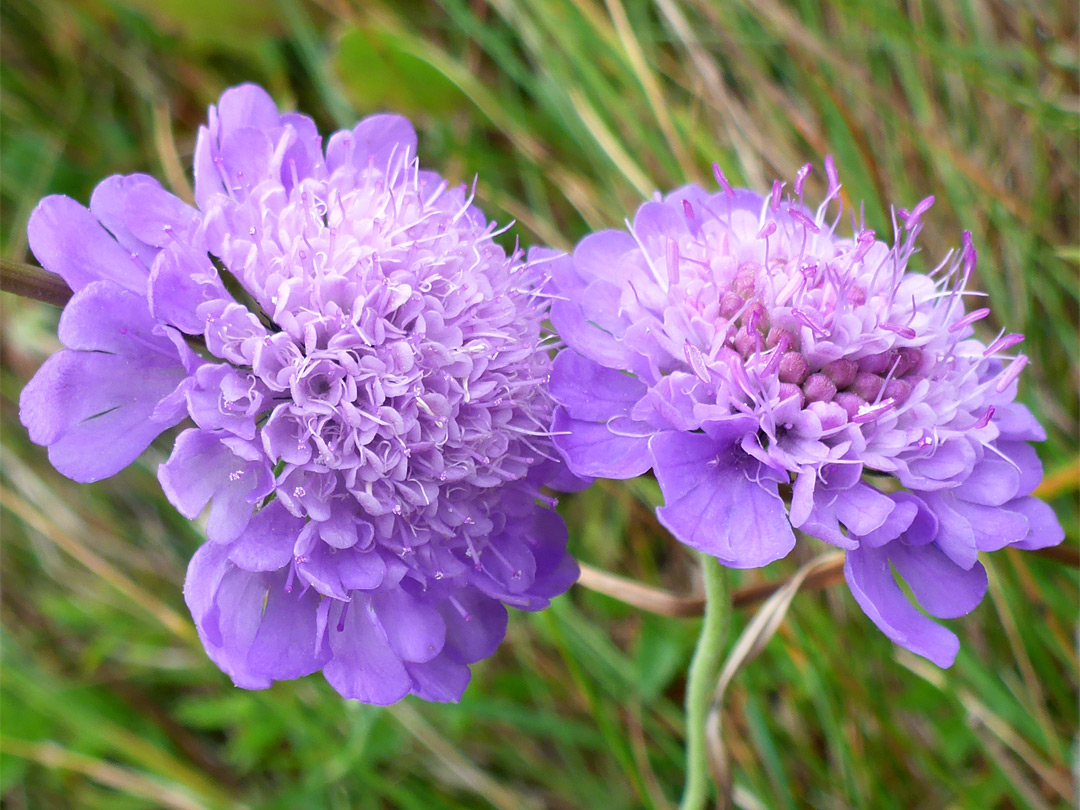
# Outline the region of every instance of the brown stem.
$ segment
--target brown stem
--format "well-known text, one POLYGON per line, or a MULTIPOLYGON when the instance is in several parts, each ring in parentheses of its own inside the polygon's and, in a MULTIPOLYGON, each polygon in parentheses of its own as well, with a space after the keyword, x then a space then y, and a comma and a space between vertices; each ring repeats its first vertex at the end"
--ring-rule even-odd
MULTIPOLYGON (((583 587, 621 601, 634 607, 667 617, 695 617, 703 614, 705 600, 703 596, 679 595, 580 563, 581 575, 577 584, 583 587)), ((745 608, 762 602, 786 583, 785 579, 774 582, 762 583, 739 589, 732 596, 733 607, 745 608)), ((804 590, 817 590, 829 587, 841 580, 843 561, 841 560, 817 571, 808 577, 804 585, 804 590)))
POLYGON ((643 584, 634 580, 599 569, 584 563, 579 563, 580 575, 577 584, 585 588, 610 597, 634 607, 667 617, 693 617, 702 615, 705 601, 703 596, 683 596, 643 584))
POLYGON ((32 299, 59 307, 64 307, 73 294, 72 290, 59 275, 30 264, 0 257, 0 290, 32 299))
MULTIPOLYGON (((633 607, 666 617, 697 617, 703 615, 705 601, 703 596, 680 595, 593 567, 585 563, 580 563, 581 574, 577 584, 589 590, 608 596, 633 607)), ((748 586, 735 591, 732 596, 733 607, 742 609, 761 603, 789 581, 785 579, 748 586)), ((800 590, 809 591, 827 589, 843 580, 843 559, 810 573, 800 590)), ((1080 567, 1080 555, 1072 546, 1059 546, 1029 552, 1071 567, 1080 567)))
POLYGON ((1076 568, 1080 568, 1080 550, 1071 545, 1061 544, 1063 545, 1053 546, 1034 550, 1025 553, 1038 555, 1070 567, 1076 568))

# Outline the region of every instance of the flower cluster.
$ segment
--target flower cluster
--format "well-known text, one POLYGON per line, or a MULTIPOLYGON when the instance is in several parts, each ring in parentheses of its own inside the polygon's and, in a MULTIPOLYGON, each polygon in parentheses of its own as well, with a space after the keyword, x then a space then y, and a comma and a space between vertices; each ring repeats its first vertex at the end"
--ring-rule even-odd
POLYGON ((60 319, 60 338, 67 348, 50 358, 22 393, 21 419, 60 471, 80 482, 102 479, 129 465, 160 433, 190 418, 158 476, 166 495, 185 516, 196 518, 209 503, 208 541, 191 560, 184 593, 209 656, 240 686, 255 689, 320 670, 341 695, 382 705, 411 693, 430 700, 457 700, 470 678, 469 664, 491 655, 506 631, 506 605, 538 611, 575 581, 578 568, 566 552, 566 529, 539 489, 567 478, 548 437, 553 406, 545 384, 551 362, 542 323, 547 316, 547 254, 507 254, 492 240, 496 232, 466 194, 416 164, 413 127, 398 116, 373 116, 323 142, 311 119, 280 112, 263 89, 245 85, 225 92, 199 134, 195 157, 195 207, 188 206, 147 176, 110 177, 96 188, 88 210, 67 197, 48 197, 36 208, 29 226, 30 245, 43 266, 62 275, 76 293, 60 319))
POLYGON ((893 641, 945 667, 953 663, 958 638, 911 605, 894 577, 894 568, 926 612, 941 619, 962 616, 979 604, 988 583, 977 554, 1007 546, 1029 549, 1060 543, 1064 535, 1048 505, 1029 495, 1043 477, 1039 459, 1028 443, 1046 438, 1030 411, 1015 401, 1017 377, 1028 359, 1008 354, 1022 336, 1002 333, 987 345, 974 337, 973 325, 990 311, 965 307, 976 257, 970 236, 927 275, 908 270, 930 198, 894 217, 893 247, 858 226, 850 238, 840 235, 839 184, 832 162, 827 159, 828 194, 816 211, 803 205, 803 186, 811 166, 801 169, 789 197, 778 182, 768 197, 732 188, 717 168, 718 194, 691 185, 641 205, 630 228, 591 234, 551 269, 559 296, 551 317, 566 346, 554 363, 551 388, 557 403, 554 440, 575 474, 622 479, 654 471, 665 501, 657 516, 677 539, 734 567, 759 567, 787 555, 796 542, 792 527, 846 550, 845 579, 863 610, 893 641))
POLYGON ((797 529, 846 550, 846 580, 863 611, 895 642, 945 667, 956 657, 958 638, 909 602, 896 578, 902 578, 925 613, 947 619, 972 611, 987 588, 978 552, 1054 545, 1064 534, 1050 508, 1031 495, 1043 473, 1031 443, 1046 437, 1033 415, 1014 399, 1026 356, 1011 353, 1023 336, 1001 333, 986 344, 973 328, 990 310, 966 306, 976 257, 971 237, 925 275, 908 269, 931 198, 894 215, 891 246, 863 227, 844 237, 837 172, 826 159, 827 195, 815 210, 804 205, 805 166, 786 197, 779 182, 768 197, 732 188, 717 169, 717 194, 691 185, 642 205, 629 228, 591 234, 568 257, 544 250, 505 252, 469 194, 417 165, 413 127, 397 115, 374 116, 323 141, 310 118, 280 112, 263 89, 248 85, 226 91, 198 133, 193 208, 144 175, 112 176, 96 187, 88 209, 64 196, 43 199, 29 222, 30 245, 43 266, 61 275, 75 292, 59 323, 64 349, 50 358, 22 392, 21 419, 57 469, 77 481, 97 481, 126 467, 165 431, 190 420, 158 474, 163 490, 180 512, 193 519, 208 507, 207 542, 191 560, 184 592, 208 654, 240 686, 254 689, 321 670, 342 696, 385 705, 412 693, 430 700, 458 700, 469 679, 469 665, 492 654, 506 631, 506 606, 539 610, 577 578, 564 527, 541 488, 577 489, 588 477, 631 478, 653 470, 665 500, 657 515, 677 539, 734 567, 761 567, 790 553, 797 529), (565 346, 553 361, 543 323, 549 316, 565 346))

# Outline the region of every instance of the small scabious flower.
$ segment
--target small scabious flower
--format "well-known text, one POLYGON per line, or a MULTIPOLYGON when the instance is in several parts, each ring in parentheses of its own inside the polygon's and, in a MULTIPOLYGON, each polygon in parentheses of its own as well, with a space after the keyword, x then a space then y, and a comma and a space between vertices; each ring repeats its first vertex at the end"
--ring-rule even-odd
POLYGON ((1017 377, 1028 358, 1008 354, 1022 336, 1002 333, 987 345, 975 338, 972 325, 990 312, 965 306, 976 254, 966 231, 960 248, 925 275, 908 269, 930 199, 895 215, 892 247, 864 228, 847 237, 840 233, 839 185, 831 159, 826 161, 829 193, 816 211, 803 204, 804 166, 794 184, 794 199, 776 183, 769 197, 731 188, 718 169, 719 194, 691 185, 642 205, 628 229, 591 234, 551 269, 559 298, 552 308, 552 321, 566 345, 554 362, 551 387, 557 403, 552 432, 573 473, 624 480, 653 469, 665 501, 657 516, 678 540, 735 568, 760 567, 789 554, 795 543, 793 527, 846 550, 846 580, 862 609, 893 641, 943 666, 950 666, 958 650, 958 638, 911 605, 894 576, 894 568, 928 615, 953 618, 973 610, 985 592, 988 578, 976 555, 1006 546, 1028 550, 1059 543, 1064 534, 1048 505, 1029 495, 1043 477, 1039 459, 1028 443, 1046 438, 1041 426, 1016 398, 1017 377))
POLYGON ((551 445, 548 377, 546 255, 508 254, 493 241, 495 230, 464 192, 416 164, 413 127, 397 115, 373 116, 323 142, 312 120, 299 114, 281 114, 264 90, 246 85, 226 91, 200 131, 194 158, 196 207, 188 206, 147 176, 110 177, 95 190, 88 210, 67 197, 48 197, 36 209, 29 225, 30 246, 44 266, 62 275, 76 293, 61 317, 60 338, 67 348, 48 360, 21 395, 21 419, 60 471, 79 481, 96 481, 129 465, 162 431, 190 419, 158 473, 164 492, 181 513, 194 519, 210 504, 206 542, 191 561, 183 591, 208 654, 241 687, 258 688, 318 671, 345 697, 386 705, 411 693, 432 701, 458 700, 470 677, 469 664, 491 655, 506 632, 507 605, 537 611, 576 580, 577 566, 566 552, 566 528, 539 488, 568 478, 551 445))

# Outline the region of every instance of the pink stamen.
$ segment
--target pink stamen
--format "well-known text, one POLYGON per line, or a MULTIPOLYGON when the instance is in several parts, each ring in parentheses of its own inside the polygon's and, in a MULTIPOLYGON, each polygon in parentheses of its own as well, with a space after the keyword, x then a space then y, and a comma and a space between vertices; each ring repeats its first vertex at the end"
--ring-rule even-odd
POLYGON ((765 369, 765 374, 770 377, 777 372, 784 354, 788 351, 790 340, 786 334, 782 334, 770 357, 765 369))
POLYGON ((810 317, 804 312, 798 309, 792 309, 791 314, 798 322, 810 328, 815 335, 819 337, 827 336, 828 333, 812 321, 810 317))
POLYGON ((869 251, 875 242, 875 232, 871 230, 863 230, 858 235, 856 239, 857 247, 852 257, 852 262, 861 260, 869 251))
POLYGON ((734 191, 720 167, 718 163, 713 163, 713 173, 718 183, 728 196, 733 198, 735 195, 734 191))
POLYGON ((989 308, 980 308, 968 314, 953 324, 949 328, 949 332, 954 333, 960 331, 966 327, 988 316, 991 311, 989 308))
POLYGON ((983 353, 983 357, 986 358, 1001 352, 1006 351, 1024 340, 1024 335, 1017 333, 1011 333, 1000 337, 988 346, 983 353))
POLYGON ((1015 358, 1003 374, 995 388, 998 393, 1002 393, 1015 380, 1030 361, 1026 355, 1021 355, 1015 358))
POLYGON ((749 331, 755 331, 763 315, 763 309, 760 307, 752 307, 749 312, 747 325, 749 331))
POLYGON ((966 270, 969 274, 973 270, 977 260, 977 252, 973 244, 971 232, 966 230, 962 234, 962 254, 966 270))
POLYGON ((820 233, 820 228, 807 216, 800 211, 793 209, 789 211, 792 218, 804 226, 803 227, 811 232, 816 234, 820 233))
POLYGON ((921 217, 924 214, 931 208, 936 198, 932 195, 919 202, 905 218, 905 224, 908 229, 913 228, 921 217))
POLYGON ((909 327, 901 325, 889 323, 880 323, 881 328, 882 328, 895 333, 906 339, 913 339, 917 336, 915 330, 909 327))
POLYGON ((988 425, 995 412, 995 407, 990 405, 984 414, 973 427, 974 430, 982 429, 988 425))
POLYGON ((831 197, 839 188, 839 184, 837 172, 832 156, 830 155, 825 158, 824 164, 825 170, 828 180, 828 193, 831 197))
POLYGON ((817 261, 811 261, 804 264, 800 269, 801 274, 807 283, 812 283, 816 277, 820 266, 817 261))
POLYGON ((808 163, 799 169, 797 173, 793 188, 794 188, 795 194, 801 198, 803 191, 804 182, 813 169, 812 164, 808 163))
POLYGON ((740 358, 733 352, 725 361, 731 374, 743 392, 749 396, 753 395, 754 388, 740 358))

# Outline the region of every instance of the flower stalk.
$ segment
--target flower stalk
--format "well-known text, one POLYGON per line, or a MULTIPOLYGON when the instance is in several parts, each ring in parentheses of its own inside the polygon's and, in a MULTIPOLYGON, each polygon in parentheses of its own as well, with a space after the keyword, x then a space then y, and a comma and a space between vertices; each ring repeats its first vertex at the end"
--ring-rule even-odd
POLYGON ((63 308, 72 295, 72 291, 61 276, 30 264, 4 258, 0 262, 0 290, 63 308))
POLYGON ((705 612, 702 628, 689 671, 686 693, 686 780, 679 810, 699 810, 707 804, 709 764, 706 740, 706 724, 730 621, 731 608, 728 595, 727 576, 724 566, 713 556, 701 554, 705 591, 705 612))
MULTIPOLYGON (((682 595, 659 588, 579 562, 580 576, 575 585, 617 600, 626 605, 661 616, 672 618, 703 617, 706 601, 704 595, 696 594, 682 595)), ((775 581, 757 583, 740 588, 732 592, 730 599, 732 609, 737 610, 752 607, 763 602, 789 582, 789 577, 775 581)), ((805 590, 819 590, 829 588, 843 580, 843 560, 816 571, 807 580, 805 590)))

